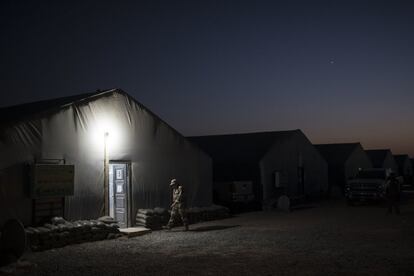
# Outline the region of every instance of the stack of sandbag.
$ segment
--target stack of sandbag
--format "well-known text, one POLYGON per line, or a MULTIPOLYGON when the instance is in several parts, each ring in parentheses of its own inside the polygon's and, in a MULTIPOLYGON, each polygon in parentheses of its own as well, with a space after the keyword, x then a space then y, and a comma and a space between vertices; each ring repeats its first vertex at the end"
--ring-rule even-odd
POLYGON ((47 223, 40 227, 28 227, 25 229, 28 239, 30 248, 34 251, 40 251, 64 246, 70 244, 80 243, 115 238, 120 236, 119 227, 115 220, 109 217, 103 217, 96 220, 80 220, 72 222, 67 221, 59 217, 57 218, 52 218, 51 223, 47 223))
MULTIPOLYGON (((154 230, 160 229, 168 223, 170 215, 169 211, 163 208, 157 207, 153 209, 138 209, 136 217, 136 225, 145 227, 154 230)), ((188 221, 191 224, 203 221, 216 220, 230 217, 230 213, 228 208, 221 206, 215 205, 205 207, 194 207, 186 209, 188 221)), ((182 221, 177 223, 182 224, 182 221)))
POLYGON ((136 225, 138 226, 142 226, 153 230, 160 229, 165 225, 168 223, 169 217, 169 213, 166 209, 158 207, 157 207, 153 209, 138 209, 136 217, 136 225))

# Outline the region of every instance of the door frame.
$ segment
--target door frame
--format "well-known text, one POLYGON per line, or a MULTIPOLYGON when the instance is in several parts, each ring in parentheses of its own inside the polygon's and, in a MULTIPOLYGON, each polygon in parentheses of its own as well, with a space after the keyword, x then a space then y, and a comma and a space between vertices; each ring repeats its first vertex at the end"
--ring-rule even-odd
MULTIPOLYGON (((127 181, 126 187, 127 197, 126 195, 127 201, 127 206, 126 211, 128 212, 127 215, 127 227, 131 227, 134 225, 132 213, 132 184, 131 180, 132 170, 131 161, 129 160, 109 160, 108 165, 108 180, 109 178, 108 185, 108 190, 110 187, 110 181, 114 181, 110 180, 109 176, 111 167, 111 165, 116 164, 125 164, 126 166, 126 183, 127 181)), ((110 199, 110 193, 108 193, 108 201, 112 200, 110 199)), ((110 215, 110 208, 108 208, 108 215, 110 215)), ((111 206, 111 204, 108 205, 111 206)), ((113 200, 115 199, 114 197, 113 200)))

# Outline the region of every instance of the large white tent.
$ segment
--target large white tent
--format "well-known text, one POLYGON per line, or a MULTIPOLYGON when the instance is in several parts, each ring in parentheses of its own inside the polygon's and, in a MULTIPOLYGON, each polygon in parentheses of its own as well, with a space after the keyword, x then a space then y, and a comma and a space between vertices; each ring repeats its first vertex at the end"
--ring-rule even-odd
POLYGON ((36 199, 29 195, 33 179, 28 171, 36 164, 48 164, 59 161, 74 167, 73 194, 62 197, 64 208, 64 216, 68 219, 88 219, 110 214, 112 187, 115 172, 112 168, 125 163, 123 173, 129 181, 125 182, 126 198, 124 209, 127 225, 134 225, 134 218, 138 208, 169 207, 171 201, 170 178, 176 178, 185 186, 188 206, 207 206, 211 204, 212 182, 212 166, 210 157, 201 150, 189 142, 180 134, 124 91, 116 89, 27 104, 0 109, 0 227, 7 218, 18 218, 29 225, 33 220, 36 199))

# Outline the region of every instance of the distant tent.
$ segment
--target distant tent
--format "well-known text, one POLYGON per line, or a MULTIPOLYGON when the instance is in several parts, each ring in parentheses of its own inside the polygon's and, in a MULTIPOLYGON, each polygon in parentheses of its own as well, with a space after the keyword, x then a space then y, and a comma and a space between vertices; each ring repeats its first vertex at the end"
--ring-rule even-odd
POLYGON ((404 177, 405 184, 406 183, 410 185, 413 179, 413 167, 410 160, 409 156, 405 154, 402 154, 398 155, 394 155, 394 159, 395 159, 398 166, 398 171, 399 175, 404 177))
POLYGON ((328 164, 329 170, 329 178, 330 188, 334 185, 338 186, 342 192, 343 191, 346 180, 351 178, 355 176, 360 168, 372 168, 372 164, 368 156, 362 147, 360 143, 338 143, 336 144, 316 144, 315 146, 326 160, 328 164))
MULTIPOLYGON (((412 168, 413 173, 414 174, 414 160, 413 158, 410 158, 410 160, 412 168)), ((414 178, 414 175, 413 176, 413 177, 414 178)))
POLYGON ((262 202, 270 201, 277 196, 277 188, 283 187, 289 196, 306 195, 318 197, 327 190, 327 165, 324 159, 300 130, 292 130, 290 131, 280 131, 236 134, 190 137, 189 139, 198 145, 213 158, 213 178, 215 184, 225 181, 244 181, 249 180, 254 182, 254 190, 257 198, 262 202))
POLYGON ((386 149, 377 149, 373 150, 365 150, 368 155, 372 163, 374 168, 382 168, 391 169, 395 172, 398 172, 398 166, 395 160, 391 151, 392 150, 386 149))
MULTIPOLYGON (((61 175, 55 175, 56 181, 48 179, 49 183, 48 189, 39 186, 36 191, 48 192, 49 198, 33 198, 28 195, 33 180, 26 168, 41 164, 67 164, 74 166, 74 194, 66 196, 57 196, 56 205, 62 203, 63 215, 68 219, 88 219, 110 214, 125 217, 125 226, 133 225, 137 208, 169 207, 171 201, 170 178, 177 178, 186 188, 188 204, 192 206, 206 206, 212 203, 212 165, 210 157, 124 91, 117 89, 113 89, 69 97, 14 106, 0 109, 0 226, 7 218, 19 218, 26 224, 33 222, 35 217, 42 216, 34 214, 37 209, 37 202, 41 200, 50 200, 50 196, 63 192, 60 181, 61 175), (105 158, 108 164, 103 166, 105 158)), ((45 178, 51 178, 50 172, 45 178)))

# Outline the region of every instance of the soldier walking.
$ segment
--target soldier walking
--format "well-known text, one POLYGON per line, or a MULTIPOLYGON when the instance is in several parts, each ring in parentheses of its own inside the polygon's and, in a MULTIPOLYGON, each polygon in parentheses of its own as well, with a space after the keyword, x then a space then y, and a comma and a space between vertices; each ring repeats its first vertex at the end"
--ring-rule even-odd
POLYGON ((400 197, 400 186, 399 182, 396 177, 395 173, 391 173, 386 187, 386 196, 388 204, 388 212, 391 214, 394 208, 396 214, 400 213, 399 203, 400 197))
POLYGON ((173 190, 173 201, 171 207, 171 213, 169 221, 166 227, 165 228, 169 230, 173 227, 176 222, 178 218, 178 216, 180 217, 185 228, 185 232, 189 230, 188 221, 185 208, 186 208, 186 202, 184 190, 182 185, 176 179, 172 179, 170 185, 170 186, 173 190))

